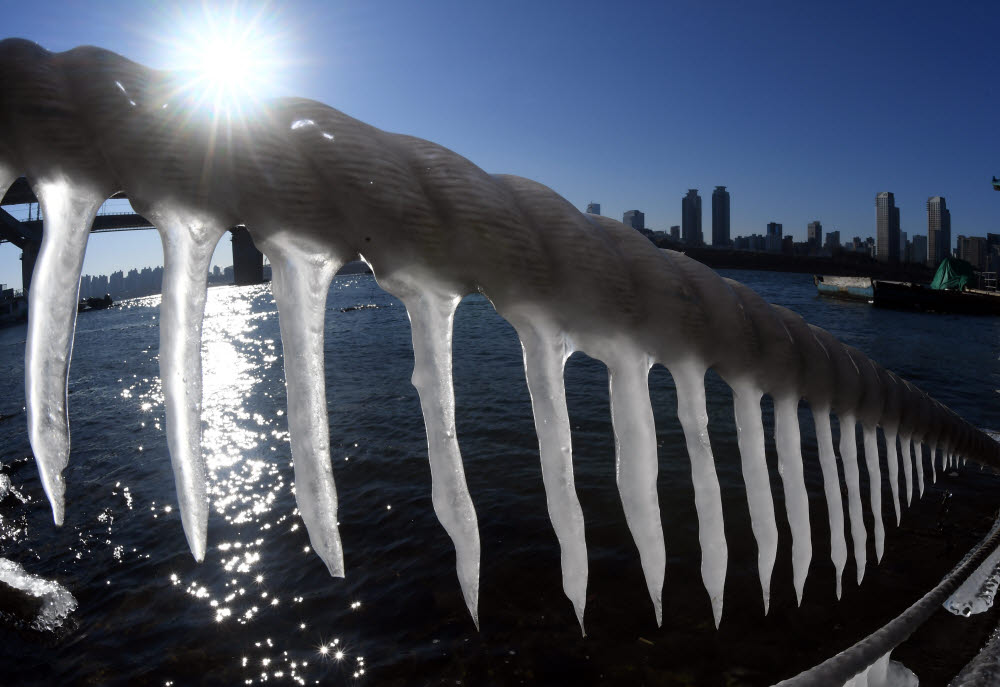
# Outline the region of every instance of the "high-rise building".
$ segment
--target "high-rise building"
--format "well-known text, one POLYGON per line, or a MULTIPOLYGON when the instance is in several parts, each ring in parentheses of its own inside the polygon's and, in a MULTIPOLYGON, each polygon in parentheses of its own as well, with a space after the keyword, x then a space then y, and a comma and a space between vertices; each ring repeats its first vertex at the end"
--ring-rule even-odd
POLYGON ((623 220, 622 220, 625 225, 640 231, 645 228, 644 221, 644 213, 638 210, 631 210, 624 213, 623 220))
POLYGON ((983 237, 972 236, 968 237, 961 235, 957 238, 958 257, 970 263, 974 268, 982 270, 986 266, 987 248, 987 239, 983 237))
POLYGON ((698 246, 704 244, 702 228, 702 204, 697 189, 689 189, 686 196, 682 198, 682 238, 685 245, 698 246))
POLYGON ((899 247, 900 218, 898 209, 894 203, 894 196, 892 192, 879 192, 876 197, 877 221, 876 248, 876 256, 879 261, 895 263, 899 261, 900 254, 899 247))
POLYGON ((927 263, 928 259, 927 255, 928 243, 928 236, 918 234, 913 236, 911 244, 911 262, 921 264, 927 263))
POLYGON ((712 247, 728 247, 730 243, 730 195, 725 186, 716 186, 712 194, 712 247))
POLYGON ((836 231, 832 231, 827 233, 825 246, 829 251, 834 252, 839 251, 841 247, 840 236, 840 230, 836 231))
POLYGON ((951 231, 950 212, 947 208, 945 198, 938 196, 928 198, 927 205, 928 224, 927 247, 927 263, 935 269, 941 261, 951 253, 951 231))
POLYGON ((681 238, 681 229, 679 225, 672 225, 670 228, 670 235, 672 239, 679 242, 681 238))
POLYGON ((592 202, 587 204, 586 213, 590 214, 601 215, 601 204, 592 202))
POLYGON ((823 233, 822 226, 820 221, 813 221, 808 224, 807 235, 807 241, 817 249, 821 248, 823 245, 823 233))
POLYGON ((782 237, 783 229, 782 224, 772 222, 767 224, 766 239, 766 250, 770 252, 782 252, 782 237))

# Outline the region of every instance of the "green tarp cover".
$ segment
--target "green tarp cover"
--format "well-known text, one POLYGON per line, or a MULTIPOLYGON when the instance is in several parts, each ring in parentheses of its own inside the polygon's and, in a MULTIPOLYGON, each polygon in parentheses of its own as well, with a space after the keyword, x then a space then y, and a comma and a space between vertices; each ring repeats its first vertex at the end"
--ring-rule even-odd
POLYGON ((941 262, 931 283, 930 288, 937 290, 964 290, 968 284, 975 284, 973 266, 968 262, 954 258, 948 257, 941 262))

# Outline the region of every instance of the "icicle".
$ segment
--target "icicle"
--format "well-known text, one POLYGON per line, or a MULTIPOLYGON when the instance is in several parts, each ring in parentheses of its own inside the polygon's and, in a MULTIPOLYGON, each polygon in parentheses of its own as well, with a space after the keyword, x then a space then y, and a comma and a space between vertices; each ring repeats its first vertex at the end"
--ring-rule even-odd
POLYGON ((912 439, 910 435, 900 437, 900 441, 902 450, 901 460, 905 479, 906 497, 906 505, 910 507, 913 490, 912 461, 912 439))
POLYGON ((670 370, 677 390, 678 415, 684 434, 691 467, 699 529, 699 538, 701 549, 701 573, 704 585, 710 597, 716 628, 721 621, 728 556, 728 549, 725 535, 720 488, 708 431, 708 421, 704 383, 705 368, 691 363, 673 365, 670 370))
POLYGON ((884 552, 884 541, 885 533, 882 512, 882 494, 881 490, 882 480, 879 459, 876 429, 872 427, 863 427, 864 450, 869 479, 869 490, 871 511, 873 516, 873 524, 877 562, 880 562, 884 552))
POLYGON ((564 365, 572 351, 563 334, 539 330, 529 324, 518 328, 523 351, 527 385, 531 396, 535 427, 539 442, 542 473, 549 515, 560 546, 563 589, 573 605, 582 631, 585 636, 584 619, 588 573, 588 564, 583 515, 575 489, 572 456, 571 433, 566 402, 564 380, 564 365))
POLYGON ((80 277, 88 236, 96 214, 106 195, 76 184, 64 178, 40 180, 34 189, 43 213, 43 235, 29 290, 29 313, 25 359, 27 419, 31 446, 39 469, 42 484, 50 502, 55 523, 61 525, 64 518, 64 498, 65 486, 62 473, 68 463, 70 446, 67 399, 67 386, 77 312, 80 277))
POLYGON ((937 480, 937 462, 939 454, 939 448, 937 444, 935 444, 930 447, 930 462, 932 477, 932 483, 936 484, 937 480))
POLYGON ((913 673, 899 662, 890 660, 891 651, 881 657, 872 665, 845 683, 843 687, 917 687, 919 681, 913 673))
POLYGON ((819 459, 823 478, 830 525, 831 543, 831 556, 836 572, 836 590, 837 598, 841 598, 841 579, 847 556, 846 542, 844 532, 844 519, 840 483, 833 446, 829 409, 824 407, 813 407, 813 413, 817 439, 819 459))
POLYGON ((917 483, 918 487, 918 498, 922 498, 924 490, 923 451, 924 447, 922 439, 919 439, 913 443, 914 455, 914 462, 916 470, 917 483))
POLYGON ((761 584, 765 615, 769 609, 770 582, 777 551, 777 529, 764 450, 764 439, 760 403, 762 395, 761 391, 746 385, 733 386, 734 409, 737 433, 752 529, 758 546, 758 570, 761 584))
POLYGON ((666 555, 656 485, 658 465, 655 427, 648 391, 648 373, 653 361, 646 355, 633 351, 622 351, 615 361, 608 361, 610 403, 616 449, 616 478, 628 525, 640 554, 640 558, 658 627, 662 625, 662 591, 665 573, 666 555))
POLYGON ((201 356, 202 328, 207 288, 208 267, 215 247, 225 230, 211 221, 193 214, 156 211, 150 218, 159 229, 164 251, 164 265, 160 314, 160 346, 159 363, 164 399, 167 441, 173 469, 183 528, 193 555, 200 563, 205 555, 209 506, 206 487, 207 475, 201 444, 202 361, 201 356))
POLYGON ((856 418, 851 413, 841 413, 838 417, 840 425, 840 450, 848 494, 849 516, 856 568, 857 582, 860 586, 866 569, 867 533, 864 525, 857 454, 856 425, 856 418))
POLYGON ((887 452, 886 453, 886 460, 889 478, 890 489, 893 501, 897 526, 901 523, 901 507, 899 495, 899 453, 897 443, 897 429, 893 427, 884 426, 883 429, 887 452))
POLYGON ((414 364, 412 382, 419 395, 427 435, 432 484, 432 501, 436 515, 453 541, 456 551, 456 568, 466 604, 478 629, 478 613, 480 542, 476 513, 467 485, 456 433, 452 365, 452 340, 454 313, 461 299, 458 295, 443 295, 426 291, 407 295, 403 299, 411 324, 414 364))
POLYGON ((272 289, 278 310, 287 394, 289 434, 294 473, 296 503, 306 527, 312 547, 325 563, 332 576, 344 577, 344 560, 337 519, 338 501, 331 464, 324 356, 324 332, 326 303, 331 281, 344 261, 325 256, 308 255, 286 248, 268 251, 272 269, 272 289))
POLYGON ((778 469, 782 479, 787 517, 792 535, 793 580, 798 604, 801 605, 802 596, 812 554, 811 534, 807 493, 804 482, 800 432, 798 422, 798 399, 791 396, 774 398, 775 424, 775 437, 778 460, 778 469))

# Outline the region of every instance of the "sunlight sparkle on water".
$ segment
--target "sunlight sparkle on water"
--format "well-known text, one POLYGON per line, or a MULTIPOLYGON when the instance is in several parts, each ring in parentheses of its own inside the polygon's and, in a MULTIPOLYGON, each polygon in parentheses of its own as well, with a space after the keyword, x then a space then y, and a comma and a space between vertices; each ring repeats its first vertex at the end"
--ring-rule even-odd
MULTIPOLYGON (((249 640, 232 660, 243 669, 244 684, 279 681, 306 684, 323 677, 331 662, 307 662, 304 657, 319 655, 340 661, 347 656, 339 639, 316 646, 312 629, 322 624, 310 618, 301 589, 290 587, 282 575, 265 575, 278 538, 294 541, 292 552, 301 551, 306 559, 297 565, 318 565, 294 502, 289 438, 285 414, 280 408, 260 403, 260 398, 276 398, 283 393, 282 378, 273 372, 281 369, 280 343, 276 343, 277 321, 269 286, 237 288, 225 287, 209 289, 203 327, 203 448, 207 471, 207 493, 211 503, 212 541, 204 564, 167 573, 165 586, 174 588, 206 626, 225 627, 249 640), (275 621, 291 608, 301 609, 292 626, 298 631, 273 640, 263 634, 275 632, 275 621)), ((144 414, 145 425, 140 430, 147 452, 163 458, 163 396, 158 376, 128 371, 117 388, 129 390, 121 397, 144 414), (156 435, 156 444, 144 439, 156 435)), ((175 504, 149 500, 141 508, 151 524, 179 517, 175 504)), ((132 509, 132 495, 120 481, 113 487, 132 509)), ((361 663, 343 676, 363 678, 361 663)), ((156 352, 150 351, 141 363, 155 367, 156 352)), ((356 612, 361 602, 348 599, 343 603, 356 612)), ((111 514, 97 517, 108 528, 113 522, 111 514)))

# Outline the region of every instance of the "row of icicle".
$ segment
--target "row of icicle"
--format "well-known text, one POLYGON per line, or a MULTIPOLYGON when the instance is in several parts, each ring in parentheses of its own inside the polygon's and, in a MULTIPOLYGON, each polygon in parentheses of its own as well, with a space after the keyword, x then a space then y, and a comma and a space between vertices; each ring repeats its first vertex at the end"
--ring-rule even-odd
POLYGON ((674 379, 695 491, 704 583, 719 624, 728 557, 718 479, 708 429, 704 377, 713 368, 732 386, 739 445, 766 612, 777 547, 777 529, 765 458, 761 400, 766 393, 774 399, 776 447, 792 540, 794 585, 800 601, 813 550, 797 417, 801 398, 810 403, 816 429, 838 588, 847 557, 843 508, 830 417, 837 415, 853 548, 859 583, 866 567, 866 543, 855 427, 861 424, 877 557, 884 549, 877 427, 885 433, 889 478, 897 523, 901 512, 898 466, 902 462, 906 501, 924 486, 923 446, 947 465, 962 457, 997 465, 996 443, 919 390, 825 332, 679 253, 658 250, 641 235, 608 218, 582 214, 545 186, 517 177, 487 175, 462 157, 426 141, 382 132, 319 103, 291 98, 264 104, 243 122, 220 122, 171 89, 171 77, 93 47, 54 55, 27 41, 0 41, 0 130, 10 134, 0 141, 0 191, 27 174, 44 214, 44 233, 30 292, 25 393, 30 439, 57 524, 62 522, 69 437, 66 395, 81 267, 90 225, 103 200, 121 190, 160 233, 165 251, 159 358, 169 447, 185 534, 197 560, 205 558, 208 506, 201 441, 201 333, 210 258, 220 237, 232 226, 245 225, 271 264, 282 339, 297 503, 314 548, 335 577, 345 574, 329 445, 323 351, 324 301, 338 267, 359 255, 370 264, 381 286, 404 302, 410 319, 415 362, 413 377, 426 425, 434 510, 455 544, 459 580, 470 612, 477 623, 480 546, 476 514, 466 483, 455 423, 451 352, 453 316, 463 295, 477 290, 487 295, 520 336, 537 431, 549 512, 561 547, 564 589, 582 626, 588 575, 582 511, 575 490, 563 371, 568 355, 580 350, 607 364, 619 491, 659 624, 666 557, 656 486, 658 455, 647 379, 652 364, 664 364, 674 379))

